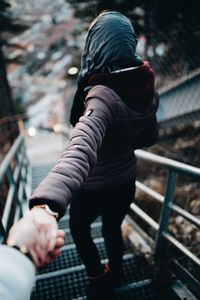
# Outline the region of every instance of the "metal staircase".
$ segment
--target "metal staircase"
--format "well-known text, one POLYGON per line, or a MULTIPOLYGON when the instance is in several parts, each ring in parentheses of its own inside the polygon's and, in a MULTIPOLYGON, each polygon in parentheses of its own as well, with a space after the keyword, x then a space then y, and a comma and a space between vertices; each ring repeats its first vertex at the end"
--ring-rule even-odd
MULTIPOLYGON (((59 227, 65 231, 65 245, 62 249, 61 254, 55 261, 38 271, 36 285, 31 296, 31 300, 61 300, 65 299, 72 300, 87 300, 85 295, 88 281, 84 265, 82 263, 78 254, 69 229, 69 215, 67 211, 65 216, 59 221, 59 227)), ((152 266, 144 256, 136 254, 134 254, 132 244, 128 238, 124 240, 125 246, 125 250, 123 258, 124 262, 124 269, 125 277, 123 287, 116 289, 116 295, 117 299, 122 299, 127 300, 134 299, 143 300, 147 299, 151 300, 162 299, 179 299, 171 288, 172 287, 167 287, 160 289, 153 282, 154 271, 152 266)), ((101 218, 98 218, 91 226, 91 232, 100 254, 103 263, 107 263, 107 256, 106 251, 101 233, 101 218)), ((52 166, 50 165, 46 165, 33 168, 32 171, 33 176, 32 181, 33 188, 35 188, 45 175, 48 173, 52 166)))
MULTIPOLYGON (((166 190, 163 196, 137 180, 136 185, 137 189, 153 198, 162 208, 159 221, 155 221, 134 202, 130 205, 130 213, 126 216, 125 221, 131 228, 130 234, 125 235, 124 269, 125 276, 123 286, 115 290, 117 300, 162 300, 198 300, 200 293, 200 262, 199 253, 194 253, 172 235, 168 227, 170 214, 175 213, 196 228, 200 230, 200 221, 198 217, 185 210, 174 202, 174 195, 178 177, 183 175, 191 178, 199 187, 200 169, 138 149, 136 153, 138 159, 167 169, 166 190), (150 260, 146 255, 142 255, 133 245, 136 235, 132 238, 133 233, 137 233, 138 237, 144 240, 151 251, 150 260), (147 232, 140 227, 132 213, 148 225, 154 232, 155 239, 149 236, 147 232), (170 256, 166 255, 169 249, 170 256)), ((26 207, 31 191, 31 171, 32 173, 32 191, 36 187, 52 168, 52 164, 39 165, 30 167, 23 141, 23 137, 19 136, 5 157, 0 166, 1 195, 5 202, 0 221, 0 242, 3 244, 10 226, 22 216, 26 207), (3 188, 7 190, 6 194, 3 188)), ((57 259, 46 267, 38 270, 36 283, 29 300, 86 300, 86 290, 88 283, 85 269, 76 250, 68 225, 69 217, 68 211, 65 216, 59 221, 59 227, 65 230, 65 245, 62 249, 61 254, 57 259)), ((91 226, 92 235, 97 246, 103 263, 107 262, 106 251, 101 233, 101 220, 99 217, 91 226)))

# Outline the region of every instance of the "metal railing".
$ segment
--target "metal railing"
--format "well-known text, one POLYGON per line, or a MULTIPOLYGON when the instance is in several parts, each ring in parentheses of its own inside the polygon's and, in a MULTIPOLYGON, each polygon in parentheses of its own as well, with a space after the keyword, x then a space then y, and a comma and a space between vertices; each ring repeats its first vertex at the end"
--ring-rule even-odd
POLYGON ((22 216, 27 205, 27 200, 31 194, 31 172, 27 156, 26 151, 24 140, 22 135, 19 135, 12 146, 9 151, 4 158, 0 165, 0 196, 1 196, 0 200, 2 209, 1 213, 0 228, 0 242, 3 242, 5 238, 10 227, 17 220, 22 216), (2 190, 6 190, 7 191, 3 193, 2 190))
MULTIPOLYGON (((195 167, 170 159, 151 153, 141 150, 136 150, 135 153, 138 159, 138 160, 145 161, 152 164, 156 164, 168 170, 168 173, 166 185, 165 194, 163 195, 155 191, 138 181, 136 181, 136 185, 137 189, 142 191, 157 201, 162 204, 162 208, 159 223, 157 222, 137 205, 133 202, 130 209, 156 232, 156 239, 153 247, 155 258, 160 258, 165 252, 167 244, 173 245, 177 250, 188 258, 195 264, 196 268, 200 268, 200 259, 180 242, 169 232, 168 228, 169 220, 171 212, 176 212, 180 216, 189 222, 197 228, 200 229, 200 219, 193 215, 174 203, 173 203, 177 181, 179 175, 184 175, 196 180, 200 180, 200 168, 195 167)), ((192 290, 196 293, 199 292, 200 284, 198 280, 176 261, 176 268, 183 278, 187 278, 187 282, 191 283, 192 290)), ((150 240, 152 242, 151 237, 150 240)))

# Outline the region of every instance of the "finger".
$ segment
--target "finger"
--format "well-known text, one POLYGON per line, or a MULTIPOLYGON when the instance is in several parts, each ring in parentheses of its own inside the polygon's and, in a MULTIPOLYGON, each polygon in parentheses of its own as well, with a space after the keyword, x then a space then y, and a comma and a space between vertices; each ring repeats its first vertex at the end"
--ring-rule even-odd
POLYGON ((47 262, 48 252, 54 249, 56 241, 56 238, 57 230, 52 230, 43 224, 40 228, 39 233, 37 237, 37 242, 35 245, 35 249, 38 257, 42 263, 43 264, 47 262))
POLYGON ((47 256, 46 261, 43 265, 47 265, 55 260, 60 254, 60 252, 55 252, 57 253, 52 253, 47 256))
POLYGON ((43 252, 43 250, 39 250, 39 252, 37 248, 35 251, 37 258, 37 267, 41 267, 48 264, 50 261, 49 257, 47 252, 43 252))
POLYGON ((60 237, 56 239, 55 249, 58 248, 60 248, 64 246, 65 242, 63 238, 60 237))
POLYGON ((40 263, 41 265, 40 260, 37 254, 33 249, 29 249, 29 253, 30 253, 34 263, 37 268, 40 267, 40 263))
POLYGON ((59 229, 57 232, 57 237, 61 237, 64 238, 65 237, 65 233, 64 230, 59 229))
POLYGON ((40 245, 36 244, 34 248, 34 251, 39 261, 40 262, 44 260, 44 253, 45 253, 43 249, 42 249, 40 245))
POLYGON ((50 255, 48 255, 51 260, 51 261, 58 257, 61 253, 60 249, 56 249, 54 250, 50 253, 48 254, 50 255))
POLYGON ((48 242, 49 242, 48 237, 48 230, 45 225, 41 225, 39 229, 39 234, 37 239, 38 241, 38 243, 42 249, 45 248, 47 248, 48 242))
POLYGON ((37 236, 37 239, 35 244, 33 248, 39 260, 43 262, 44 260, 45 262, 46 253, 48 252, 48 248, 47 245, 48 241, 45 241, 45 236, 44 232, 42 232, 40 231, 37 236))
POLYGON ((56 244, 57 234, 58 231, 57 228, 53 228, 52 230, 48 232, 48 237, 49 241, 48 248, 48 252, 52 251, 55 247, 56 244))
POLYGON ((46 253, 46 255, 42 261, 43 265, 45 265, 51 262, 57 257, 59 256, 61 252, 59 247, 58 249, 54 249, 53 251, 46 253))

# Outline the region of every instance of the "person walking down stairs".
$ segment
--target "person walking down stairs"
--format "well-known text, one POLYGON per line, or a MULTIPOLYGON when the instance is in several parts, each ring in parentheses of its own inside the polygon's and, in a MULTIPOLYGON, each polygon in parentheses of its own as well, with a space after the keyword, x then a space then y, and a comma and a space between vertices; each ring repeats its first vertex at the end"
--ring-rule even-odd
MULTIPOLYGON (((87 295, 89 300, 108 299, 114 299, 114 287, 121 285, 123 277, 122 257, 124 248, 121 231, 121 225, 124 218, 134 197, 136 172, 136 159, 133 150, 153 145, 157 142, 158 136, 156 113, 158 106, 158 96, 154 86, 154 72, 148 62, 143 60, 136 55, 137 38, 130 20, 124 15, 116 11, 104 11, 99 14, 89 28, 82 56, 78 85, 72 108, 70 121, 73 126, 70 142, 53 168, 32 194, 29 205, 34 214, 39 210, 44 209, 47 216, 54 216, 59 220, 63 217, 70 203, 70 229, 79 254, 85 266, 90 283, 87 295), (102 216, 102 233, 104 238, 109 261, 108 265, 101 265, 99 254, 90 234, 90 225, 98 216, 102 216)), ((51 238, 47 231, 48 240, 51 238)))

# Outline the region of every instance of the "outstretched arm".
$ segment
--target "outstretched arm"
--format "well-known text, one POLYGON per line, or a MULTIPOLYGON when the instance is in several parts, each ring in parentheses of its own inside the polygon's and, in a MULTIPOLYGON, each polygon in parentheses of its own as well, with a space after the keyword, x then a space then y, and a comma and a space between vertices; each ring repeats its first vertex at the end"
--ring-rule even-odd
POLYGON ((115 117, 117 109, 117 102, 110 89, 102 86, 95 86, 88 94, 85 105, 85 113, 79 120, 72 132, 70 143, 67 149, 65 150, 53 169, 41 183, 33 194, 30 201, 30 208, 39 204, 48 204, 51 209, 59 213, 59 219, 63 216, 68 205, 73 196, 80 188, 85 179, 87 178, 91 170, 95 165, 97 161, 97 154, 102 144, 103 139, 107 131, 111 125, 115 117))
POLYGON ((96 165, 98 151, 101 147, 104 136, 114 120, 117 110, 117 102, 111 90, 102 86, 95 86, 88 94, 85 105, 85 113, 79 120, 73 131, 69 146, 64 152, 52 170, 36 189, 31 198, 29 204, 31 209, 31 213, 36 217, 38 226, 41 230, 41 234, 44 240, 44 253, 48 252, 52 243, 54 246, 56 241, 54 232, 55 226, 55 221, 54 217, 50 216, 45 209, 38 208, 35 206, 46 204, 53 211, 58 213, 58 219, 62 217, 71 199, 80 188, 85 179, 87 178, 91 170, 96 165), (44 218, 40 218, 40 212, 37 210, 43 210, 44 218))

